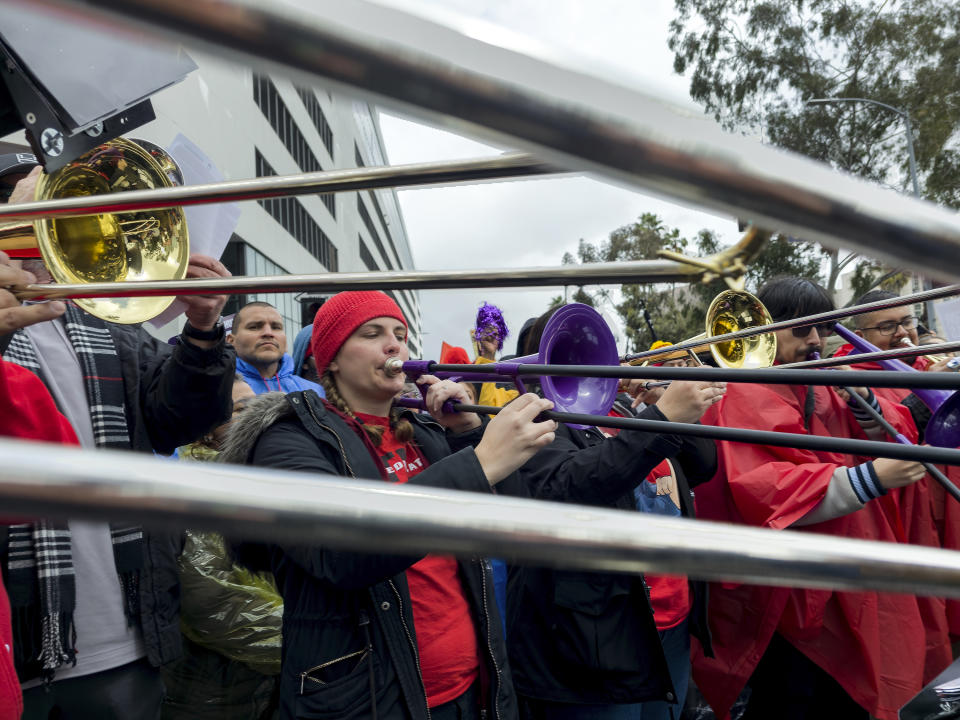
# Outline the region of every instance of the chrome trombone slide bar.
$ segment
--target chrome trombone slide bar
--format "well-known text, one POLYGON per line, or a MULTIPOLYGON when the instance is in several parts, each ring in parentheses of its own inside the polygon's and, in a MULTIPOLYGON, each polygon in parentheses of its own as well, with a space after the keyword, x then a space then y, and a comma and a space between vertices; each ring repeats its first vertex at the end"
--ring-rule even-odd
POLYGON ((648 282, 687 282, 699 279, 704 274, 702 269, 671 260, 649 260, 549 267, 437 271, 421 271, 343 272, 300 275, 253 276, 165 281, 109 282, 78 284, 39 284, 20 286, 11 289, 21 300, 102 297, 135 297, 189 294, 226 294, 292 292, 332 293, 347 290, 369 290, 402 289, 417 290, 504 287, 521 287, 648 282))
POLYGON ((500 496, 207 463, 180 463, 172 474, 168 460, 122 452, 85 450, 0 439, 0 500, 7 515, 132 520, 153 527, 217 529, 235 538, 321 544, 372 553, 441 552, 497 556, 528 564, 618 572, 666 571, 700 578, 762 584, 858 590, 870 589, 960 598, 960 553, 934 548, 840 538, 810 533, 763 529, 500 496))
POLYGON ((929 345, 894 348, 886 351, 866 353, 804 361, 776 366, 780 369, 802 369, 832 367, 898 359, 911 359, 932 353, 944 353, 960 351, 960 340, 929 345))
POLYGON ((507 179, 563 173, 524 153, 506 153, 498 156, 475 158, 445 162, 418 163, 394 166, 356 168, 308 173, 298 175, 265 177, 206 184, 83 196, 10 205, 0 205, 0 221, 10 218, 21 220, 115 213, 204 204, 284 197, 320 193, 343 192, 381 188, 423 186, 507 179))

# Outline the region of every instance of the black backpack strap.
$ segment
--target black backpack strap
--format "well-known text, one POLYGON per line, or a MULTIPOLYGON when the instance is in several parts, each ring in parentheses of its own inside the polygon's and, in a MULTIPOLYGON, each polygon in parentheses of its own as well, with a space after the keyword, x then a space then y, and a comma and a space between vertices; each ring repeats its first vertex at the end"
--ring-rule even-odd
POLYGON ((807 386, 804 407, 804 427, 806 430, 810 430, 810 422, 814 413, 815 407, 815 389, 811 386, 807 386))

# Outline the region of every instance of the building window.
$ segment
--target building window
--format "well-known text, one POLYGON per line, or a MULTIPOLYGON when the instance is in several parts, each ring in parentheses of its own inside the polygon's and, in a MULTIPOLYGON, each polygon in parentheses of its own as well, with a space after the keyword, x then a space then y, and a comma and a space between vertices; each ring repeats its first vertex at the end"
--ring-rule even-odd
POLYGON ((372 272, 380 269, 375 260, 372 254, 360 235, 358 235, 358 242, 360 254, 360 257, 367 270, 372 272))
MULTIPOLYGON (((385 262, 387 267, 392 270, 395 268, 390 256, 388 256, 379 234, 369 213, 359 194, 358 193, 357 198, 358 212, 367 230, 385 262)), ((364 258, 364 251, 372 259, 369 251, 361 241, 361 257, 367 265, 368 269, 372 270, 379 269, 373 261, 374 267, 371 267, 364 258)), ((414 305, 412 295, 407 291, 399 291, 406 300, 406 306, 411 309, 414 305)), ((399 259, 394 247, 394 257, 399 259)), ((385 222, 383 227, 386 229, 385 222)), ((383 220, 382 214, 380 219, 383 220)))
MULTIPOLYGON (((331 272, 338 272, 338 250, 327 235, 311 216, 303 205, 296 197, 258 200, 258 203, 293 237, 331 272)), ((255 147, 255 168, 257 177, 269 177, 277 174, 259 151, 255 147)))
POLYGON ((392 250, 399 263, 399 254, 396 249, 389 227, 382 209, 374 191, 368 191, 368 193, 385 233, 388 244, 392 250))
MULTIPOLYGON (((292 340, 303 324, 303 310, 294 292, 287 293, 257 293, 230 295, 222 313, 224 317, 232 316, 242 307, 253 301, 267 302, 275 307, 283 318, 285 331, 288 338, 288 353, 292 347, 292 340)), ((240 236, 233 234, 222 256, 223 264, 236 276, 260 276, 289 274, 286 269, 278 265, 244 241, 240 236)))
POLYGON ((394 266, 391 259, 387 254, 382 242, 370 215, 366 207, 359 194, 357 194, 357 206, 358 212, 365 226, 387 267, 392 270, 394 266))
MULTIPOLYGON (((401 308, 407 318, 408 322, 413 322, 414 318, 412 311, 413 303, 408 300, 407 295, 403 290, 396 294, 393 290, 386 289, 382 290, 395 301, 401 308)), ((374 257, 362 237, 359 234, 357 238, 361 260, 368 271, 373 272, 381 270, 374 257)))
POLYGON ((329 156, 333 159, 334 153, 333 132, 312 89, 303 87, 297 87, 297 92, 303 103, 322 141, 328 152, 329 156))
MULTIPOLYGON (((275 85, 266 75, 253 74, 253 98, 273 129, 300 169, 305 172, 317 172, 323 169, 282 99, 275 85)), ((331 193, 320 193, 319 197, 333 217, 336 217, 335 195, 331 193)), ((330 139, 332 144, 332 134, 330 139)))

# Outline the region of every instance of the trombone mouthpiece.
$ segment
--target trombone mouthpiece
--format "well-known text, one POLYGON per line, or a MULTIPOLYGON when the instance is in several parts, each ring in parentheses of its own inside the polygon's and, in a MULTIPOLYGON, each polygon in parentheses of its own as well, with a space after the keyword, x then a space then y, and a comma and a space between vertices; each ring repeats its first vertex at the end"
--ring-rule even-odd
POLYGON ((403 361, 395 357, 391 357, 386 360, 384 367, 385 373, 389 376, 395 376, 403 372, 403 361))

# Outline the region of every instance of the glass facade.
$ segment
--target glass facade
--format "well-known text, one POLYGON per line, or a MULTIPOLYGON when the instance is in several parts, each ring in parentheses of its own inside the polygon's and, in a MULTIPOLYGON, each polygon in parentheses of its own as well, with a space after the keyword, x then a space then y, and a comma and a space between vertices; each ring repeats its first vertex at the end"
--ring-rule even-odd
MULTIPOLYGON (((320 227, 296 197, 263 199, 257 201, 279 224, 330 271, 335 272, 339 270, 338 250, 327 235, 320 227)), ((257 177, 269 177, 277 174, 256 147, 255 152, 255 169, 257 177)))
MULTIPOLYGON (((278 310, 283 318, 288 341, 288 353, 292 348, 293 339, 303 326, 303 310, 297 292, 285 293, 255 293, 229 296, 227 304, 222 312, 225 317, 235 314, 238 309, 251 302, 257 301, 270 303, 278 310)), ((257 276, 264 276, 289 274, 287 270, 277 264, 249 245, 235 234, 231 239, 223 256, 223 262, 234 275, 257 276)))

